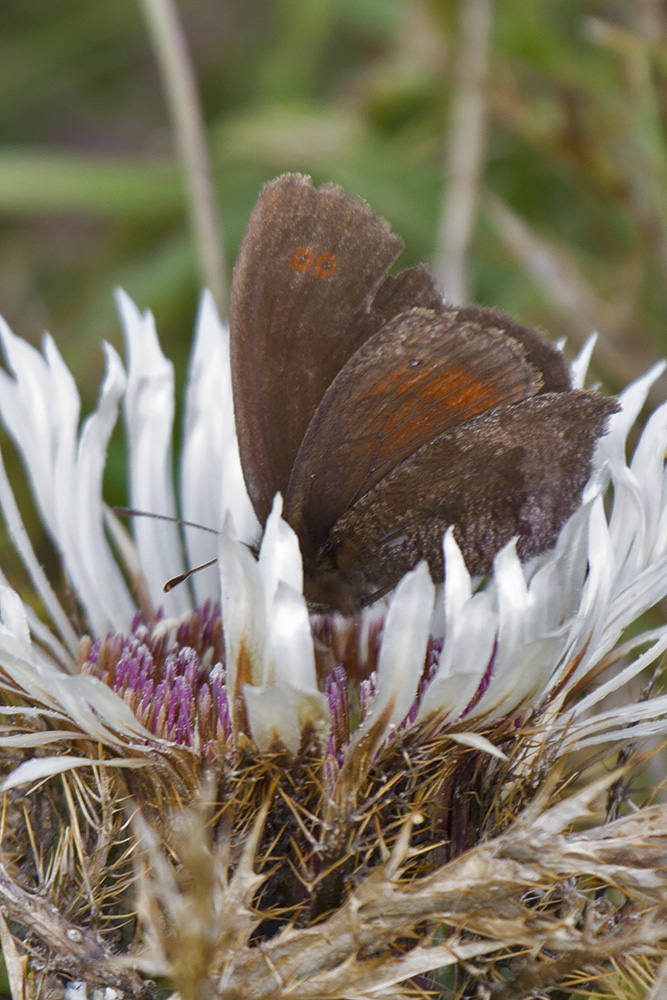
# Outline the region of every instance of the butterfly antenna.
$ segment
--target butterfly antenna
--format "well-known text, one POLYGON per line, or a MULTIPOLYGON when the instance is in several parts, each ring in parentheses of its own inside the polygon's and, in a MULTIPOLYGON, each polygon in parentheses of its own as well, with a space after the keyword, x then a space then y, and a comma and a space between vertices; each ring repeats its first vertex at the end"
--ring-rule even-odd
MULTIPOLYGON (((122 517, 139 516, 168 521, 184 526, 192 527, 218 535, 216 529, 174 516, 155 513, 117 505, 112 507, 114 513, 122 517)), ((196 573, 216 563, 218 559, 214 558, 168 580, 163 587, 163 591, 167 593, 196 573)))
POLYGON ((139 510, 117 505, 111 508, 114 513, 121 517, 139 516, 144 517, 167 521, 181 525, 195 528, 215 534, 218 534, 218 530, 204 525, 174 516, 139 510))
POLYGON ((163 591, 166 593, 170 592, 173 588, 187 580, 190 577, 197 572, 213 565, 217 562, 217 559, 211 559, 211 560, 192 568, 185 572, 168 580, 163 587, 163 591))

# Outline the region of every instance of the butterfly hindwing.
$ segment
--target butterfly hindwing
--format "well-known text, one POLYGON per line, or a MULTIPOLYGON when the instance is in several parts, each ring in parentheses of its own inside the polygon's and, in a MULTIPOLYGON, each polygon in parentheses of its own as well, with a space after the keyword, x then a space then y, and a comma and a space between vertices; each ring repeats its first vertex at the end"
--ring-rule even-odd
MULTIPOLYGON (((344 594, 347 575, 354 590, 368 598, 388 589, 422 557, 428 560, 434 579, 443 579, 442 536, 451 524, 469 570, 473 575, 489 573, 495 553, 514 536, 518 536, 517 552, 524 560, 555 544, 559 531, 580 502, 582 491, 590 475, 595 444, 618 405, 614 399, 591 392, 573 390, 566 393, 542 394, 480 416, 443 434, 411 455, 355 504, 333 525, 322 559, 330 576, 331 565, 340 581, 339 593, 344 594)), ((318 603, 318 575, 315 569, 311 575, 310 600, 318 603)))
MULTIPOLYGON (((517 342, 475 321, 459 322, 456 311, 416 309, 398 315, 368 340, 347 362, 322 399, 295 460, 286 500, 286 517, 298 533, 306 556, 321 548, 336 521, 407 458, 442 433, 496 407, 510 405, 537 393, 541 387, 540 373, 525 361, 525 351, 517 342)), ((449 473, 445 466, 438 475, 446 488, 449 473)))

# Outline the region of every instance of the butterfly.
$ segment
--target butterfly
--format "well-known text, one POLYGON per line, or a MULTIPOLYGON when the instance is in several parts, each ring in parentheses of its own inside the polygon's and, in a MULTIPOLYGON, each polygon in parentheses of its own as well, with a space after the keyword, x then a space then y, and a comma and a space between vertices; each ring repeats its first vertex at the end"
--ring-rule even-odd
POLYGON ((594 446, 618 405, 612 397, 573 388, 569 367, 561 352, 531 328, 520 325, 493 309, 444 303, 428 270, 421 265, 388 275, 404 242, 359 198, 329 183, 316 189, 306 175, 286 174, 265 185, 251 214, 234 267, 230 311, 230 347, 235 417, 242 467, 250 499, 261 524, 267 519, 275 492, 284 495, 284 516, 298 536, 304 563, 304 593, 312 608, 353 612, 395 586, 404 573, 425 557, 435 579, 443 579, 442 535, 451 524, 470 574, 487 574, 497 551, 515 535, 522 560, 552 547, 564 522, 576 509, 591 471, 594 446))

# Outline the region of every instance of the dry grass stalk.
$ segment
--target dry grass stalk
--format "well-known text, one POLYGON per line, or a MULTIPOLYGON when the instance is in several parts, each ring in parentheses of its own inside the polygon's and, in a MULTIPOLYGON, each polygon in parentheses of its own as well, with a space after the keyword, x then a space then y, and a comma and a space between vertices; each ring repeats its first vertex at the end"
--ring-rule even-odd
POLYGON ((69 977, 116 988, 122 996, 155 996, 146 976, 167 980, 183 1000, 261 998, 407 997, 434 985, 434 969, 456 996, 529 997, 559 984, 598 977, 638 956, 657 962, 667 952, 667 895, 667 806, 653 805, 605 824, 592 810, 622 775, 617 770, 573 793, 556 776, 544 782, 545 759, 538 763, 536 733, 528 731, 515 738, 512 756, 503 763, 439 737, 395 739, 364 769, 334 827, 322 821, 332 814, 319 766, 303 757, 300 763, 254 756, 209 780, 196 805, 188 807, 172 795, 169 815, 146 804, 149 774, 138 813, 122 776, 97 767, 45 783, 26 798, 6 798, 4 843, 14 848, 0 879, 0 899, 15 933, 13 976, 26 969, 25 954, 46 993, 69 977), (450 841, 436 844, 433 802, 450 841), (468 819, 446 820, 445 802, 456 803, 468 819), (30 816, 40 815, 40 837, 30 816), (460 792, 464 786, 472 792, 468 804, 460 792))

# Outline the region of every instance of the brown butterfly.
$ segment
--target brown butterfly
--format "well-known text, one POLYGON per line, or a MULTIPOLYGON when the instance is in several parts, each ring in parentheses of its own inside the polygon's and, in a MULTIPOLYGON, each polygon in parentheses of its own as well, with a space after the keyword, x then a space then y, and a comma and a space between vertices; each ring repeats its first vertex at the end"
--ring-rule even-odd
POLYGON ((353 611, 393 587, 421 558, 426 558, 435 579, 443 577, 442 535, 451 524, 471 574, 488 573, 495 553, 516 534, 522 560, 553 546, 563 524, 576 508, 590 473, 594 444, 618 406, 615 399, 572 388, 569 367, 559 351, 532 329, 518 325, 500 313, 480 307, 459 308, 443 302, 426 267, 419 266, 386 276, 404 244, 361 199, 329 184, 316 190, 308 177, 287 174, 265 185, 251 214, 234 269, 231 298, 231 365, 236 423, 245 481, 257 516, 264 523, 277 490, 285 497, 284 516, 299 537, 304 563, 306 597, 312 607, 353 611))

